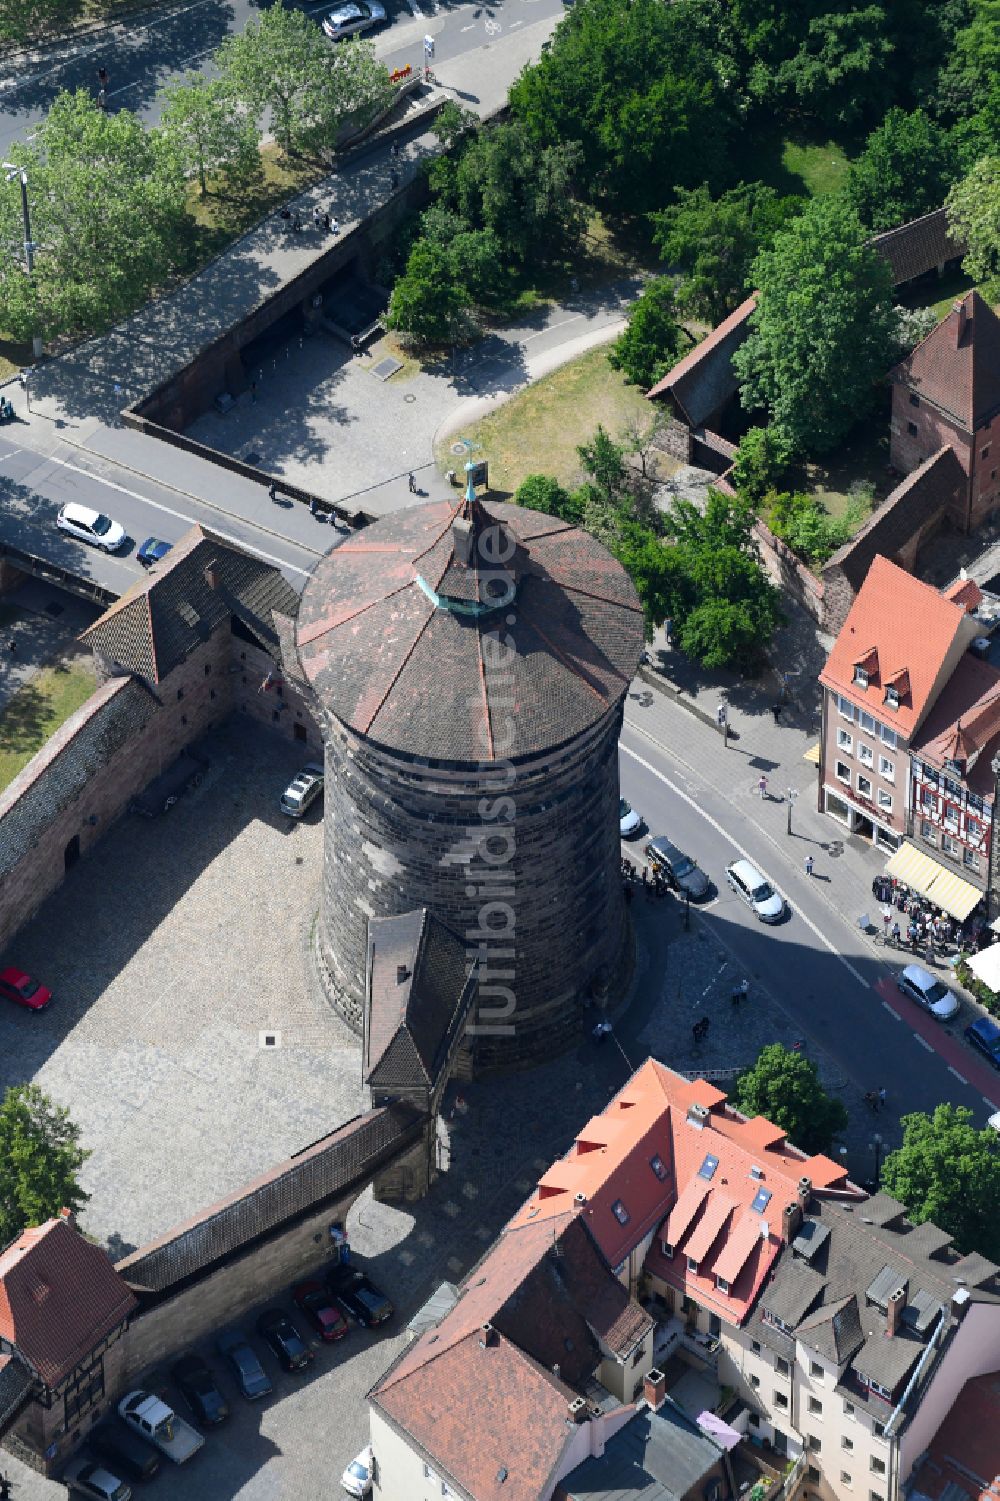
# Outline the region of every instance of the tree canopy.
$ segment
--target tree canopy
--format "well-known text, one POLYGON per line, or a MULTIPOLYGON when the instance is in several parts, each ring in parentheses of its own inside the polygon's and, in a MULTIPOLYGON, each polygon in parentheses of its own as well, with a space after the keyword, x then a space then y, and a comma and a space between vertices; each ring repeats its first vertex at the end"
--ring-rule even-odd
POLYGON ((881 125, 868 136, 864 149, 849 168, 846 186, 847 195, 862 224, 874 231, 886 230, 941 207, 957 173, 957 154, 950 136, 920 109, 908 114, 896 107, 888 112, 881 125))
POLYGON ((0 323, 13 336, 24 339, 38 331, 47 337, 102 328, 128 313, 165 280, 182 255, 185 183, 178 159, 158 132, 150 132, 130 111, 106 114, 84 90, 58 95, 30 145, 12 145, 11 154, 27 172, 36 252, 34 276, 29 279, 23 262, 21 204, 15 187, 0 194, 0 244, 12 249, 0 258, 0 323))
POLYGON ((801 1053, 787 1049, 778 1042, 763 1047, 752 1068, 740 1075, 736 1082, 733 1100, 738 1109, 751 1117, 761 1115, 786 1132, 790 1140, 801 1149, 811 1154, 828 1152, 837 1133, 846 1129, 849 1118, 844 1103, 826 1093, 821 1084, 816 1064, 801 1053))
POLYGON ((1000 1263, 1000 1141, 990 1128, 976 1129, 970 1109, 939 1103, 933 1114, 915 1113, 902 1117, 903 1146, 888 1155, 882 1168, 881 1187, 905 1204, 915 1224, 930 1220, 952 1235, 958 1248, 965 1252, 977 1251, 1000 1263))
POLYGON ((952 188, 947 201, 948 220, 954 234, 968 245, 963 268, 976 281, 985 282, 988 295, 995 296, 1000 289, 1000 155, 989 155, 980 159, 964 179, 952 188))
POLYGON ((238 106, 227 83, 219 79, 207 79, 196 73, 189 73, 183 82, 172 85, 162 92, 163 107, 161 129, 164 139, 176 151, 184 170, 197 178, 202 196, 207 196, 209 176, 221 176, 230 187, 246 182, 261 171, 256 124, 238 106))
POLYGON ((630 309, 627 326, 614 343, 607 357, 612 368, 623 372, 627 381, 647 389, 658 381, 674 364, 689 341, 678 321, 672 279, 663 277, 650 282, 630 309))
POLYGON ((742 385, 742 397, 745 408, 767 410, 775 431, 793 452, 827 453, 871 404, 877 383, 887 371, 893 328, 891 273, 883 258, 866 246, 857 215, 840 196, 815 199, 775 239, 771 248, 756 259, 752 273, 759 295, 746 342, 734 353, 733 364, 742 385))
POLYGON ((675 203, 654 217, 654 240, 667 266, 683 276, 676 293, 677 306, 685 313, 716 325, 746 297, 752 264, 758 252, 770 246, 776 232, 799 211, 802 201, 792 196, 780 197, 774 189, 762 183, 749 183, 727 191, 714 200, 705 183, 694 189, 678 189, 675 203))
POLYGON ((75 1211, 82 1207, 88 1197, 79 1186, 77 1174, 90 1154, 79 1146, 80 1133, 65 1108, 55 1105, 36 1084, 23 1084, 8 1088, 0 1105, 0 1245, 6 1245, 29 1226, 35 1226, 58 1214, 63 1207, 75 1211))

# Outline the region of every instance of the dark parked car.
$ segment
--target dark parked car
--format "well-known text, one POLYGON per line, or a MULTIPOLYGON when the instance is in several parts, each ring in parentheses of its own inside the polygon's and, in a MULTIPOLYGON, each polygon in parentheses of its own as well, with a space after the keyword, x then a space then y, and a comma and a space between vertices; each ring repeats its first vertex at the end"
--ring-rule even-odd
POLYGON ((364 1327, 371 1327, 381 1324, 391 1317, 394 1311, 392 1303, 370 1280, 363 1272, 349 1265, 337 1265, 327 1274, 327 1285, 344 1312, 364 1327))
POLYGON ((109 1461, 115 1471, 133 1480, 149 1480, 156 1474, 160 1465, 160 1454, 118 1420, 100 1424, 88 1434, 86 1443, 102 1458, 109 1461))
POLYGON ((171 549, 171 544, 154 537, 148 537, 141 545, 136 554, 137 560, 143 567, 149 567, 162 559, 171 549))
POLYGON ((994 1067, 1000 1070, 1000 1025, 987 1017, 983 1017, 968 1026, 965 1030, 965 1034, 970 1043, 981 1052, 994 1067))
POLYGON ((195 1419, 203 1426, 216 1426, 229 1417, 229 1409, 217 1385, 212 1371, 200 1356, 192 1354, 181 1359, 172 1366, 172 1374, 195 1419))
POLYGON ((308 1347, 289 1317, 281 1310, 272 1309, 261 1315, 257 1323, 258 1332, 286 1370, 291 1371, 303 1369, 314 1360, 314 1351, 308 1347))
POLYGON ((324 1341, 336 1341, 348 1333, 348 1325, 341 1309, 319 1281, 311 1280, 296 1285, 292 1290, 292 1297, 298 1308, 317 1331, 324 1341))
POLYGON ((687 894, 693 900, 704 899, 712 889, 708 878, 692 859, 664 837, 658 836, 649 842, 645 851, 654 870, 659 872, 683 894, 687 894))
POLYGON ((242 1335, 234 1331, 222 1333, 217 1339, 216 1347, 220 1355, 229 1363, 241 1394, 248 1400, 255 1400, 271 1393, 273 1389, 272 1384, 251 1345, 242 1335))

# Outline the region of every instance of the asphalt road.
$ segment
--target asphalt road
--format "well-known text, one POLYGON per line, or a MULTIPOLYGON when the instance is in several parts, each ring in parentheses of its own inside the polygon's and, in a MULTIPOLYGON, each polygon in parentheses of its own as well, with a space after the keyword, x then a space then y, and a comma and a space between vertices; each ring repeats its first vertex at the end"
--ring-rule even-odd
MULTIPOLYGON (((752 803, 732 788, 721 789, 678 766, 640 731, 626 724, 619 744, 622 793, 644 816, 651 834, 666 834, 700 864, 719 889, 700 916, 749 977, 751 990, 763 986, 801 1029, 806 1046, 821 1047, 862 1090, 888 1089, 888 1109, 894 1117, 911 1110, 931 1111, 942 1100, 971 1107, 979 1123, 1000 1106, 1000 1076, 979 1060, 961 1037, 965 1014, 946 1026, 935 1022, 895 989, 893 977, 904 961, 902 954, 884 966, 847 920, 835 916, 805 874, 787 883, 777 867, 773 848, 751 817, 752 803), (742 853, 749 857, 787 898, 791 914, 776 926, 764 926, 726 886, 725 866, 742 853)), ((692 737, 702 729, 692 721, 692 737)))
MULTIPOLYGON (((31 136, 59 91, 82 88, 97 93, 97 69, 103 65, 110 71, 109 108, 129 108, 152 124, 160 118, 159 90, 193 70, 211 74, 211 57, 226 36, 238 33, 264 6, 252 0, 191 0, 40 51, 35 55, 10 61, 0 68, 0 155, 7 156, 11 143, 31 136)), ((402 0, 386 0, 390 23, 373 36, 377 53, 392 68, 423 63, 423 35, 435 37, 435 62, 450 60, 489 42, 500 43, 504 34, 561 12, 561 0, 500 0, 493 4, 436 5, 413 1, 424 14, 416 17, 402 0)), ((332 0, 300 6, 318 22, 332 6, 332 0)))

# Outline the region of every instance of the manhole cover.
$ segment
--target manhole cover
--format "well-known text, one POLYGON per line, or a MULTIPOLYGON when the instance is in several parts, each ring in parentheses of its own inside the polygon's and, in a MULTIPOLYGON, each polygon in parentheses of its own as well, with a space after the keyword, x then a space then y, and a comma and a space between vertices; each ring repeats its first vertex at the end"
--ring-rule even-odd
POLYGON ((404 401, 407 403, 412 403, 416 401, 416 396, 412 393, 407 393, 404 397, 404 401))
POLYGON ((246 453, 244 456, 244 462, 253 465, 258 465, 260 462, 260 455, 257 453, 252 451, 246 453))
POLYGON ((451 445, 450 450, 451 453, 456 456, 462 456, 466 451, 466 444, 460 441, 451 445))
POLYGON ((372 374, 384 382, 399 370, 403 368, 402 363, 389 355, 378 362, 372 369, 372 374))

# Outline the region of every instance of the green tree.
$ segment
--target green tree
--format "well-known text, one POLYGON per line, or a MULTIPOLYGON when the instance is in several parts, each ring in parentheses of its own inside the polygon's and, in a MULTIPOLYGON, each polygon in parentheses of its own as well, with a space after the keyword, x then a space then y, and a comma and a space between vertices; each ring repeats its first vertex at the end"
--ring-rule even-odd
POLYGON ((843 1103, 827 1094, 820 1082, 816 1064, 801 1054, 776 1043, 763 1047, 754 1065, 737 1078, 733 1099, 737 1108, 749 1117, 762 1116, 786 1132, 790 1140, 801 1149, 811 1154, 828 1152, 837 1133, 846 1129, 850 1117, 843 1103))
POLYGON ((432 132, 448 151, 451 151, 462 138, 479 129, 479 118, 470 110, 459 104, 457 100, 449 99, 434 118, 430 127, 432 132))
POLYGON ((940 77, 938 92, 938 103, 942 113, 952 117, 964 117, 981 108, 987 103, 1000 70, 1000 0, 968 0, 963 18, 965 22, 956 32, 940 77))
POLYGON ((202 197, 208 195, 208 177, 222 176, 229 187, 246 183, 261 171, 256 124, 236 106, 229 89, 220 79, 210 80, 192 71, 184 81, 161 91, 163 106, 161 125, 162 135, 176 151, 186 172, 197 176, 202 197))
POLYGON ((882 115, 890 102, 892 45, 885 8, 878 3, 826 12, 811 19, 799 51, 777 69, 777 84, 799 109, 827 129, 840 130, 882 115))
POLYGON ((0 324, 15 337, 97 331, 130 312, 167 278, 183 254, 185 183, 177 157, 157 132, 149 132, 129 110, 106 114, 85 91, 58 95, 31 143, 10 148, 28 174, 33 236, 37 246, 34 277, 28 280, 22 254, 21 206, 16 189, 0 193, 0 324))
POLYGON ((867 245, 855 212, 840 196, 815 199, 776 238, 770 251, 761 254, 754 263, 753 277, 760 294, 746 341, 732 356, 746 408, 767 409, 777 436, 794 452, 824 453, 832 449, 872 403, 876 385, 886 373, 894 325, 889 265, 867 245))
POLYGON ((77 20, 83 9, 83 0, 0 0, 0 40, 20 42, 52 32, 60 32, 77 20))
POLYGON ((991 155, 979 159, 966 177, 952 188, 946 204, 949 224, 955 237, 965 241, 968 248, 963 264, 965 270, 976 282, 985 282, 988 295, 995 296, 1000 289, 1000 155, 991 155))
POLYGON ((513 120, 467 136, 451 177, 451 195, 444 198, 474 228, 488 230, 505 249, 506 254, 521 266, 550 262, 567 254, 577 245, 585 220, 574 190, 574 179, 582 155, 577 144, 561 142, 543 146, 532 140, 522 125, 513 120))
POLYGON ((810 565, 817 566, 827 561, 837 549, 849 540, 869 508, 862 501, 852 502, 841 517, 832 517, 815 496, 802 493, 773 493, 766 498, 767 522, 769 529, 810 565))
POLYGON ((654 240, 666 264, 683 275, 676 294, 677 306, 685 313, 716 325, 741 302, 746 295, 752 262, 761 250, 769 247, 777 230, 798 212, 802 201, 793 197, 780 197, 770 186, 753 182, 728 191, 713 199, 706 184, 691 190, 677 189, 676 202, 654 218, 654 240))
POLYGON ((990 1128, 976 1129, 970 1109, 939 1103, 932 1116, 920 1112, 902 1117, 903 1145, 888 1155, 882 1168, 881 1187, 906 1205, 910 1219, 917 1224, 930 1220, 953 1237, 958 1247, 966 1253, 976 1251, 1000 1263, 1000 1141, 990 1128))
POLYGON ((514 499, 516 504, 561 518, 578 522, 582 515, 582 507, 555 478, 542 474, 531 474, 526 477, 515 492, 514 499))
POLYGON ((672 281, 665 276, 649 282, 630 310, 627 325, 609 350, 608 360, 612 368, 623 372, 627 381, 647 390, 672 367, 688 340, 678 321, 672 281))
POLYGON ((957 174, 957 152, 951 138, 920 109, 908 114, 897 108, 891 109, 880 126, 869 135, 863 151, 850 166, 846 183, 847 196, 863 225, 875 231, 883 231, 940 208, 957 174))
POLYGON ((613 439, 603 426, 599 424, 592 440, 577 447, 577 452, 584 469, 601 499, 617 507, 628 499, 630 491, 629 473, 625 460, 624 446, 613 439))
POLYGON ((65 1108, 55 1105, 36 1084, 22 1084, 8 1088, 0 1105, 0 1246, 10 1243, 25 1227, 39 1225, 65 1207, 77 1211, 89 1198, 81 1189, 76 1175, 90 1154, 79 1146, 80 1133, 65 1108))
POLYGON ((740 440, 732 469, 732 483, 739 493, 754 504, 759 503, 769 491, 773 490, 788 467, 790 456, 787 446, 773 429, 766 427, 751 427, 740 440))
POLYGON ((672 595, 670 554, 672 550, 650 527, 637 521, 628 520, 622 523, 612 545, 612 551, 631 578, 635 586, 643 608, 646 639, 651 640, 656 629, 669 615, 672 595))
POLYGON ((418 345, 445 344, 455 334, 469 301, 467 291, 456 282, 451 257, 443 246, 421 238, 412 248, 403 274, 393 286, 387 317, 388 326, 410 336, 418 345))
POLYGON ((755 514, 747 500, 712 491, 702 512, 690 502, 676 497, 663 519, 664 530, 674 541, 663 589, 669 601, 674 633, 686 655, 712 669, 733 666, 750 671, 757 667, 782 617, 780 597, 761 566, 752 534, 755 514))
POLYGON ((332 50, 318 27, 299 10, 288 10, 279 1, 239 32, 225 40, 217 55, 224 83, 258 118, 269 109, 275 138, 288 157, 334 145, 345 121, 375 110, 389 98, 392 89, 385 66, 377 61, 372 44, 361 39, 347 40, 332 50))
POLYGON ((677 0, 666 6, 659 0, 579 0, 562 18, 547 52, 524 71, 509 93, 513 112, 536 140, 549 145, 577 141, 583 150, 580 177, 593 200, 627 214, 649 212, 667 204, 674 188, 720 179, 727 169, 727 148, 734 118, 705 33, 706 9, 696 0, 677 0))

